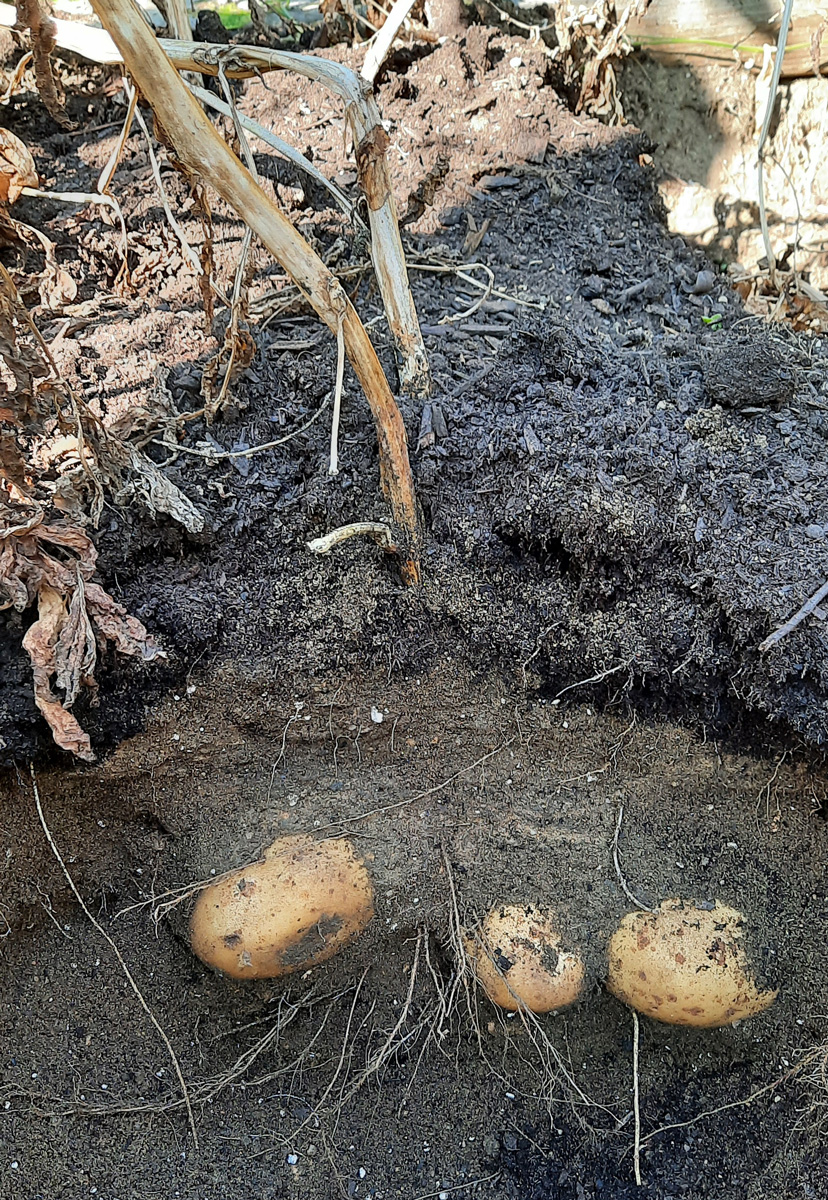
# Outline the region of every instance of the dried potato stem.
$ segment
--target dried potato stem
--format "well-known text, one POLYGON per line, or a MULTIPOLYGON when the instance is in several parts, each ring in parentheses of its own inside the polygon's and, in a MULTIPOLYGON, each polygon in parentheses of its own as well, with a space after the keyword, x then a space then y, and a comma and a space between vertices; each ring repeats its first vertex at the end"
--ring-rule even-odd
MULTIPOLYGON (((155 46, 161 46, 178 71, 218 75, 221 62, 229 78, 249 78, 274 70, 290 70, 322 84, 342 99, 354 137, 360 183, 367 199, 372 238, 372 258, 389 325, 401 359, 400 374, 402 389, 413 395, 427 396, 432 390, 428 363, 410 287, 385 152, 388 142, 369 84, 344 65, 319 57, 252 46, 223 47, 207 43, 152 39, 155 46)), ((54 21, 58 45, 99 63, 117 64, 124 61, 122 42, 135 46, 131 38, 127 41, 125 15, 130 5, 104 3, 95 11, 107 29, 118 29, 118 38, 76 22, 54 21), (101 13, 109 10, 109 24, 101 13)), ((14 25, 15 9, 0 2, 0 25, 14 25)))
MULTIPOLYGON (((331 288, 336 285, 335 278, 275 204, 265 194, 214 129, 130 0, 94 0, 94 10, 117 44, 130 74, 158 113, 183 165, 212 186, 241 216, 308 297, 320 316, 334 333, 340 318, 331 302, 331 288)), ((401 566, 404 580, 411 585, 419 581, 418 549, 421 533, 403 421, 371 341, 353 306, 348 301, 342 323, 346 349, 372 411, 377 432, 382 485, 407 545, 401 566)), ((234 73, 224 60, 228 77, 234 73)), ((319 67, 319 60, 306 60, 319 67)))

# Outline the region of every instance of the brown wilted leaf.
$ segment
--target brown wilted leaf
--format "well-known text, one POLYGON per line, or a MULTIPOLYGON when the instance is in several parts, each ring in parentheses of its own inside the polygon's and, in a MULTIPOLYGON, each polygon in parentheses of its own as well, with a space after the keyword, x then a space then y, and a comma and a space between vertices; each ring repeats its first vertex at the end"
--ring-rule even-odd
POLYGON ((38 599, 38 618, 24 636, 23 645, 31 660, 33 670, 35 703, 51 728, 56 744, 86 761, 94 761, 90 740, 73 715, 66 710, 51 690, 50 679, 55 670, 55 646, 68 613, 63 598, 55 589, 45 585, 40 591, 38 599))
POLYGON ((117 650, 127 655, 140 657, 145 661, 150 661, 157 657, 165 657, 164 652, 160 650, 141 622, 127 613, 101 586, 89 583, 86 587, 86 607, 97 629, 103 637, 112 642, 117 650))
POLYGON ((95 688, 94 672, 98 650, 96 635, 113 643, 118 651, 147 661, 164 656, 140 621, 132 617, 101 586, 88 581, 94 570, 97 555, 91 540, 82 530, 66 522, 49 526, 41 523, 20 535, 0 539, 0 608, 12 606, 20 612, 37 599, 38 618, 24 636, 23 644, 32 662, 35 702, 52 730, 56 744, 88 762, 94 760, 89 737, 68 710, 83 687, 95 688), (76 556, 67 562, 46 552, 45 544, 56 545, 76 556), (63 701, 52 691, 52 676, 57 687, 65 692, 63 701))
POLYGON ((129 497, 138 498, 153 515, 162 512, 172 517, 191 533, 200 533, 204 527, 204 519, 201 513, 183 492, 163 474, 155 463, 130 443, 108 438, 99 442, 97 447, 99 458, 104 467, 114 467, 128 476, 116 496, 117 501, 122 503, 129 497))
POLYGON ((73 302, 77 296, 77 284, 69 273, 55 261, 49 261, 47 256, 47 264, 38 284, 38 290, 43 306, 51 312, 59 312, 65 305, 73 302))
POLYGON ((38 187, 39 180, 31 154, 23 142, 11 132, 0 126, 0 204, 11 205, 18 199, 24 187, 38 187))
POLYGON ((63 706, 70 709, 82 686, 95 688, 94 671, 97 658, 97 644, 87 611, 83 575, 77 570, 77 585, 71 599, 67 615, 61 627, 55 650, 56 684, 64 693, 63 706))
MULTIPOLYGON (((24 486, 26 471, 24 459, 16 438, 13 433, 0 429, 0 473, 4 478, 20 487, 24 486)), ((2 418, 3 410, 0 410, 0 421, 2 418)))
POLYGON ((12 408, 13 420, 17 423, 27 420, 39 411, 40 405, 36 381, 48 375, 50 369, 32 335, 16 288, 7 271, 0 265, 0 354, 14 377, 16 386, 13 392, 3 392, 4 406, 12 408))
POLYGON ((415 189, 409 194, 406 211, 399 221, 400 229, 419 219, 425 212, 427 208, 433 205, 437 194, 444 184, 449 170, 449 160, 442 155, 438 155, 434 166, 417 185, 415 189))
POLYGON ((211 424, 226 402, 229 386, 237 379, 241 372, 249 367, 255 358, 256 344, 247 327, 236 320, 234 315, 225 332, 223 345, 217 354, 213 355, 204 366, 202 374, 202 393, 205 403, 205 414, 208 424, 211 424))

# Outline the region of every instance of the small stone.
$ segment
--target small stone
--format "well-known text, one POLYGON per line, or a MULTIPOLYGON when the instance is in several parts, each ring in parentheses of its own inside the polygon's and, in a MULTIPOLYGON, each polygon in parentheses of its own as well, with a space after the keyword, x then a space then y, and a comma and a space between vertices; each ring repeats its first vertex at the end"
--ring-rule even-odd
POLYGON ((825 535, 825 527, 818 525, 812 524, 806 527, 806 535, 810 538, 818 541, 823 539, 825 535))

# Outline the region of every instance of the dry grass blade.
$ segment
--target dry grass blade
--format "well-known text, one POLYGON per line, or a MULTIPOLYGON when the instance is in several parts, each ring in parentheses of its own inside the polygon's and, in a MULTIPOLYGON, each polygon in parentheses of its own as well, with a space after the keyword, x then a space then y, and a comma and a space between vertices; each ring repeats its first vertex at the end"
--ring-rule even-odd
MULTIPOLYGON (((322 318, 335 333, 340 318, 331 300, 339 284, 274 203, 268 198, 217 133, 183 83, 130 0, 95 0, 96 13, 113 35, 137 84, 159 114, 165 129, 185 167, 211 185, 236 210, 308 296, 322 318)), ((421 531, 403 421, 368 335, 352 305, 348 301, 342 325, 347 353, 372 409, 378 438, 382 481, 406 552, 400 568, 406 583, 419 581, 418 549, 421 531)), ((225 61, 227 76, 232 73, 225 61)))
MULTIPOLYGON (((328 191, 347 218, 364 229, 362 221, 348 197, 313 164, 302 154, 262 125, 248 117, 236 111, 234 119, 238 121, 246 131, 256 137, 311 177, 316 182, 328 191)), ((189 85, 192 93, 200 102, 227 116, 232 114, 231 106, 213 93, 199 86, 189 85)))

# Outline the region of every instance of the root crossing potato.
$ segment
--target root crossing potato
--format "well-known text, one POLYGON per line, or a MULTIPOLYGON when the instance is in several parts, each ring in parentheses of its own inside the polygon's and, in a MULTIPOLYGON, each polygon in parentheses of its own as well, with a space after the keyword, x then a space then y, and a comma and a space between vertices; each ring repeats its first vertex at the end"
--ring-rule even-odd
POLYGON ((724 1026, 761 1012, 772 1003, 778 992, 760 988, 750 966, 743 941, 744 917, 735 909, 716 902, 708 910, 677 898, 664 901, 656 912, 639 911, 625 915, 609 943, 608 990, 631 1008, 665 1023, 706 1028, 724 1026))

